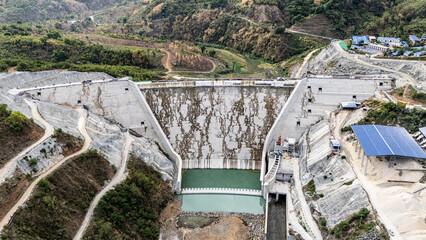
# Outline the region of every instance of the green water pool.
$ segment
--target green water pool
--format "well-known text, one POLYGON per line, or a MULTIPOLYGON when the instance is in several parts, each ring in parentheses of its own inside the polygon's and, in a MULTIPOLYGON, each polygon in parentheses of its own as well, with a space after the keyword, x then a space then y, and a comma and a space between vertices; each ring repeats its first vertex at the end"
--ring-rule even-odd
POLYGON ((189 169, 184 172, 182 179, 182 188, 229 188, 252 189, 261 189, 260 173, 247 170, 227 169, 189 169))
POLYGON ((182 211, 199 212, 236 212, 258 214, 264 214, 265 201, 262 197, 254 196, 233 195, 221 194, 190 194, 186 195, 179 195, 178 197, 182 199, 182 211))

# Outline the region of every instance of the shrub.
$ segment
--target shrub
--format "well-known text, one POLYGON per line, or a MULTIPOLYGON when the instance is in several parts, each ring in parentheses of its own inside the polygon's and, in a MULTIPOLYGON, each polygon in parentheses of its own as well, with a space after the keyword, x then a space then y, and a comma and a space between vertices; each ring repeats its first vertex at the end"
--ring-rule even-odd
POLYGON ((4 120, 4 124, 5 124, 9 127, 11 131, 16 132, 21 132, 25 129, 23 128, 29 124, 29 122, 28 118, 19 112, 16 111, 12 113, 4 120))
POLYGON ((37 184, 40 189, 46 192, 49 191, 50 191, 50 182, 49 184, 48 180, 44 179, 41 179, 38 184, 37 184))
POLYGON ((65 147, 70 148, 74 147, 75 145, 74 141, 70 140, 66 141, 65 147))
POLYGON ((37 160, 36 158, 31 158, 29 161, 30 166, 32 166, 36 165, 38 161, 37 160))
POLYGON ((11 111, 7 109, 7 105, 5 104, 0 104, 0 120, 1 120, 10 116, 11 112, 11 111))
POLYGON ((9 66, 9 65, 4 62, 0 62, 0 71, 3 72, 7 70, 8 70, 9 66))

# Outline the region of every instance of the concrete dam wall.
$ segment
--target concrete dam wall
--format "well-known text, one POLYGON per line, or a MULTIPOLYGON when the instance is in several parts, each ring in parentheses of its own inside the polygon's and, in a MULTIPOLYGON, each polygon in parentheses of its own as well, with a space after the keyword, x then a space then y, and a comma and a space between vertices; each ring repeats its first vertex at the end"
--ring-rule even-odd
POLYGON ((181 156, 183 163, 183 168, 221 168, 244 169, 260 169, 263 144, 266 136, 285 103, 293 88, 277 87, 208 87, 198 88, 191 87, 187 88, 170 88, 144 89, 143 94, 175 150, 181 156))

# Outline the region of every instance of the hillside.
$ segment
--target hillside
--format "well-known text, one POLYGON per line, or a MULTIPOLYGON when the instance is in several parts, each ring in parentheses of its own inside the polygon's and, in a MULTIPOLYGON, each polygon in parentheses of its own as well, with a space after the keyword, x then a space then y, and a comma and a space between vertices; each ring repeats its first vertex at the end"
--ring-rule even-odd
POLYGON ((2 153, 0 156, 0 168, 4 166, 7 162, 17 154, 24 149, 29 146, 43 136, 43 129, 32 121, 27 118, 19 112, 13 112, 7 109, 6 105, 0 103, 0 152, 2 153))
POLYGON ((37 22, 54 19, 62 19, 64 16, 70 19, 72 19, 80 14, 86 13, 90 11, 99 10, 117 5, 124 5, 133 0, 122 0, 118 1, 110 0, 58 0, 54 1, 46 0, 8 0, 6 1, 0 1, 0 22, 15 22, 19 21, 26 22, 37 22))
POLYGON ((107 160, 101 154, 94 150, 89 151, 77 157, 47 177, 39 182, 37 188, 30 199, 26 202, 26 206, 18 210, 12 220, 3 233, 2 239, 72 239, 78 229, 93 198, 102 188, 105 182, 112 178, 115 172, 115 168, 109 164, 107 160))

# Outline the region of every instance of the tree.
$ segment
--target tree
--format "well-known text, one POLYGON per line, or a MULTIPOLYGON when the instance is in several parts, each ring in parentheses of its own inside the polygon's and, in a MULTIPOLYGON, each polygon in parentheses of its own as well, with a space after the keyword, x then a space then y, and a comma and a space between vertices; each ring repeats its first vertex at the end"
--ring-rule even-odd
POLYGON ((48 34, 47 32, 47 37, 51 39, 59 39, 61 36, 60 32, 57 30, 54 30, 50 31, 48 34))

